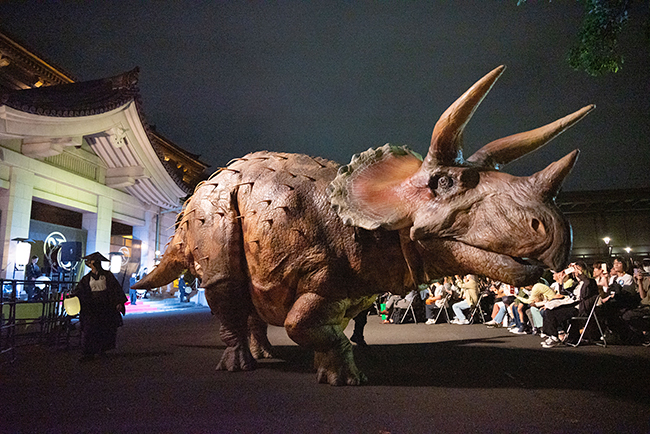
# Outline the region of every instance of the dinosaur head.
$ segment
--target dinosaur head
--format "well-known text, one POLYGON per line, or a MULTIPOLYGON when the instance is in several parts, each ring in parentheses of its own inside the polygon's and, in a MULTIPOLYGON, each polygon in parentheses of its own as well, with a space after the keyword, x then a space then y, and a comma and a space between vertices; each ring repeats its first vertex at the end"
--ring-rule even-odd
POLYGON ((424 159, 407 148, 388 145, 354 156, 349 165, 341 167, 329 190, 331 205, 346 224, 372 230, 381 227, 391 230, 408 231, 410 239, 424 259, 424 268, 428 276, 468 273, 480 274, 517 285, 533 282, 541 275, 545 267, 560 269, 567 263, 571 250, 572 238, 570 226, 554 202, 563 181, 575 164, 578 154, 576 150, 537 173, 527 177, 516 177, 500 171, 501 167, 544 145, 584 117, 594 106, 589 106, 543 127, 490 142, 465 160, 462 156, 461 139, 464 128, 478 106, 506 67, 500 66, 481 79, 464 94, 441 116, 434 129, 429 150, 424 159))

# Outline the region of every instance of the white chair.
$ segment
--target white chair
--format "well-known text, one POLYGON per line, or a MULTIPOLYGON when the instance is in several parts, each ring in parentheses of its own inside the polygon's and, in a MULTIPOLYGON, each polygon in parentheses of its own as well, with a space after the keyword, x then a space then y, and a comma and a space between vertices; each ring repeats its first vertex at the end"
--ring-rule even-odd
POLYGON ((483 299, 486 295, 486 293, 481 293, 477 302, 473 309, 471 311, 469 322, 469 324, 473 324, 476 320, 477 318, 480 319, 480 323, 484 323, 485 321, 485 315, 482 309, 481 304, 481 303, 483 299), (477 313, 479 314, 477 317, 477 313))
MULTIPOLYGON (((405 311, 400 320, 400 324, 402 324, 406 318, 407 314, 411 313, 414 323, 417 324, 417 320, 415 312, 413 307, 413 303, 415 299, 415 293, 409 300, 410 293, 405 299, 408 303, 407 307, 404 308, 402 307, 399 308, 405 309, 405 311)), ((399 301, 396 306, 397 307, 399 307, 399 301)))
POLYGON ((445 315, 445 319, 447 323, 450 323, 450 319, 448 310, 448 303, 451 297, 451 293, 446 293, 442 300, 442 307, 440 307, 438 312, 435 318, 435 320, 434 325, 438 320, 442 312, 444 311, 445 315))

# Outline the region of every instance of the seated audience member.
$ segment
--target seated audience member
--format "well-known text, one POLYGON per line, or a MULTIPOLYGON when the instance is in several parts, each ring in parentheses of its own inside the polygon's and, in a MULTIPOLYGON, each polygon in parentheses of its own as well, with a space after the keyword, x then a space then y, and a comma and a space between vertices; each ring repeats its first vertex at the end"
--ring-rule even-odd
POLYGON ((620 257, 616 257, 613 262, 612 273, 609 283, 609 288, 610 292, 614 292, 614 300, 616 301, 620 308, 633 308, 639 305, 640 299, 633 276, 628 273, 627 270, 624 259, 620 257))
POLYGON ((530 308, 527 312, 529 320, 533 328, 532 332, 537 335, 541 335, 543 326, 543 318, 541 310, 545 303, 554 299, 562 297, 546 285, 540 283, 541 287, 537 284, 533 285, 529 298, 530 302, 529 304, 530 308))
POLYGON ((451 322, 455 324, 459 324, 464 325, 469 324, 469 321, 464 314, 462 310, 473 308, 478 301, 479 295, 477 283, 474 275, 468 274, 462 280, 456 275, 456 286, 460 289, 462 296, 462 301, 453 304, 452 308, 455 314, 455 318, 451 322))
POLYGON ((399 323, 402 318, 402 315, 406 313, 405 311, 413 301, 418 294, 418 291, 412 290, 404 297, 397 295, 390 295, 386 301, 385 310, 379 313, 388 315, 388 319, 383 321, 383 323, 399 323))
POLYGON ((444 277, 443 286, 447 292, 451 291, 451 298, 454 302, 459 301, 463 298, 462 297, 460 289, 455 285, 455 281, 453 276, 444 277))
POLYGON ((609 297, 608 286, 609 288, 609 275, 607 269, 606 263, 599 261, 593 263, 592 277, 598 285, 599 293, 602 299, 609 297))
POLYGON ((562 271, 553 272, 553 278, 554 282, 550 286, 557 294, 561 296, 568 295, 572 295, 573 289, 577 283, 573 279, 571 275, 567 275, 564 270, 560 270, 562 271))
POLYGON ((534 334, 538 334, 543 323, 543 319, 535 303, 548 301, 554 298, 556 294, 550 287, 543 283, 539 282, 525 288, 528 292, 526 297, 521 293, 517 295, 517 300, 520 302, 517 308, 516 318, 519 318, 519 322, 518 327, 511 330, 514 334, 525 334, 529 331, 534 334), (526 330, 524 318, 528 318, 530 326, 530 330, 526 330))
POLYGON ((451 295, 451 289, 447 290, 445 288, 439 281, 435 281, 429 288, 429 295, 426 300, 425 311, 427 320, 426 323, 428 325, 435 324, 436 311, 449 307, 445 298, 447 295, 451 295))
POLYGON ((609 285, 606 291, 609 294, 606 301, 599 309, 598 313, 612 334, 612 340, 627 343, 634 343, 637 339, 636 333, 629 328, 629 322, 635 315, 632 311, 639 307, 641 298, 637 290, 634 277, 627 272, 626 261, 620 257, 616 257, 613 262, 609 280, 609 285), (628 321, 624 320, 625 317, 628 321))
POLYGON ((621 315, 621 319, 626 328, 625 335, 627 343, 634 344, 641 343, 646 346, 650 346, 650 295, 649 291, 650 283, 650 259, 645 258, 643 263, 636 264, 633 276, 635 282, 640 302, 637 307, 625 310, 621 315))
POLYGON ((643 262, 641 266, 638 270, 635 277, 637 288, 638 293, 641 300, 639 304, 646 306, 650 306, 650 258, 644 258, 643 262))
POLYGON ((501 327, 509 307, 515 301, 516 288, 506 284, 497 282, 490 287, 490 291, 494 293, 496 302, 494 304, 491 317, 492 319, 484 324, 490 328, 501 327))
POLYGON ((576 261, 570 268, 566 270, 567 274, 573 274, 578 283, 574 290, 573 297, 567 296, 561 300, 560 304, 554 307, 549 306, 554 300, 546 304, 546 311, 543 323, 543 333, 549 337, 541 345, 545 348, 551 348, 561 344, 562 342, 559 337, 560 328, 564 329, 565 326, 573 316, 588 316, 599 294, 596 282, 586 274, 589 270, 584 261, 576 261))

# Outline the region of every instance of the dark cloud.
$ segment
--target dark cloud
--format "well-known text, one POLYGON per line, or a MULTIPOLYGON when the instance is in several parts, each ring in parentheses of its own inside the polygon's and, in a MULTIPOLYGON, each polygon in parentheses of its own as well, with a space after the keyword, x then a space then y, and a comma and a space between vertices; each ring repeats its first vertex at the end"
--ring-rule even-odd
POLYGON ((539 2, 516 6, 516 0, 493 2, 479 0, 462 2, 194 2, 149 1, 41 2, 0 2, 0 26, 83 80, 107 77, 140 65, 142 94, 147 118, 167 137, 217 167, 240 155, 259 149, 312 153, 346 163, 352 154, 388 142, 408 145, 424 153, 437 117, 476 80, 501 63, 509 67, 471 121, 465 136, 467 155, 493 139, 543 125, 593 102, 598 106, 585 120, 538 152, 507 167, 512 174, 530 174, 578 147, 583 152, 576 168, 564 187, 568 190, 650 187, 650 61, 639 34, 624 39, 626 59, 622 72, 597 79, 570 69, 565 61, 567 51, 575 41, 581 18, 580 2, 539 2))

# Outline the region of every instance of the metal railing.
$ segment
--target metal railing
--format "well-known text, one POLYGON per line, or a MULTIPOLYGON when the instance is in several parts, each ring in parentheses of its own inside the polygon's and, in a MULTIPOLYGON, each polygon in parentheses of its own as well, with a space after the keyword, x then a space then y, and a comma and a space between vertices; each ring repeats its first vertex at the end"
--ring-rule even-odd
POLYGON ((0 298, 1 313, 0 320, 0 364, 12 362, 16 359, 16 347, 21 345, 34 344, 45 344, 52 345, 69 344, 71 320, 63 308, 63 302, 65 298, 74 287, 75 283, 67 281, 31 281, 7 279, 0 279, 2 290, 0 298), (29 300, 27 293, 33 296, 29 300))

